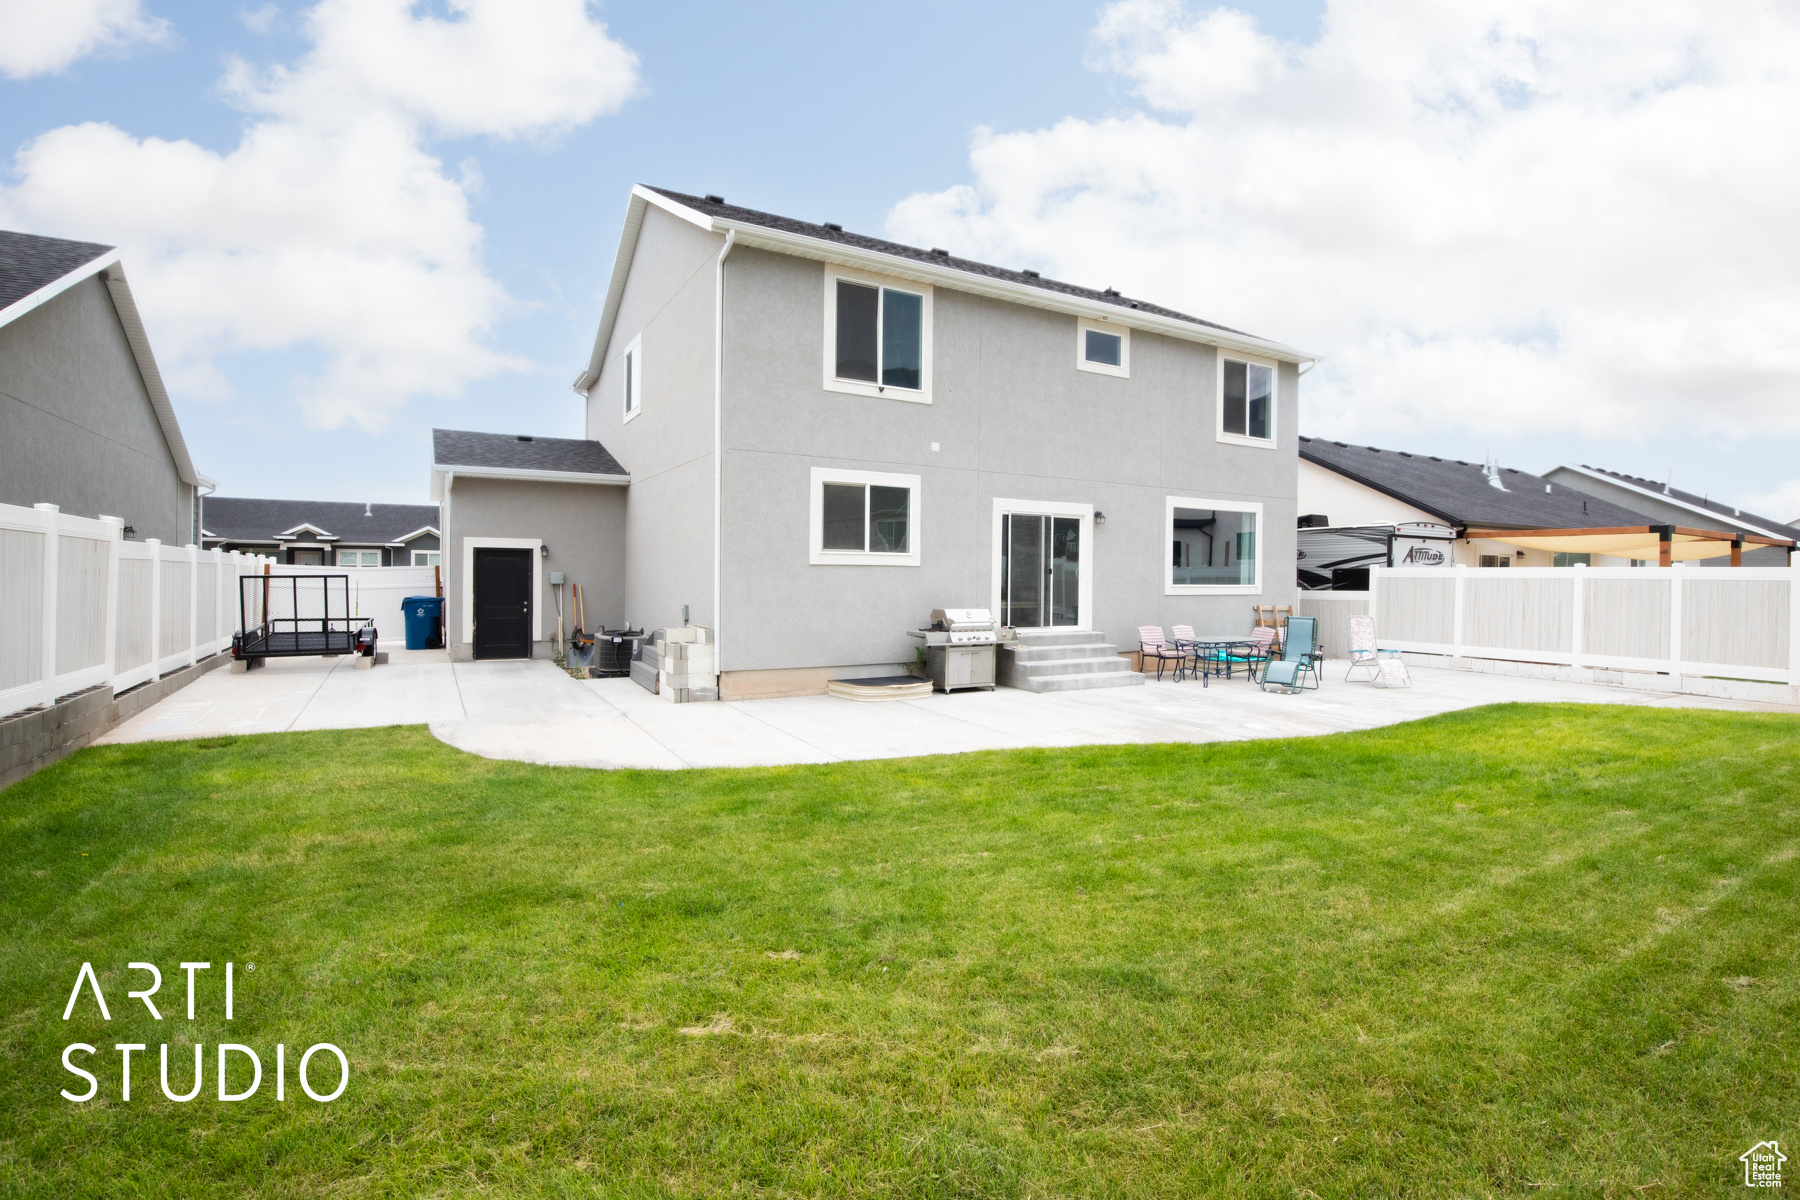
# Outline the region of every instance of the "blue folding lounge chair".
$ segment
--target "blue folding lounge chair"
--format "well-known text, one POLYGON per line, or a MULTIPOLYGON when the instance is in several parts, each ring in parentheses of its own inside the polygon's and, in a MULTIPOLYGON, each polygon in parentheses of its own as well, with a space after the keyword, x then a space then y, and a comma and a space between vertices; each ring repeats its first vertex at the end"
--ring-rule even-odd
POLYGON ((1269 661, 1263 668, 1260 683, 1265 692, 1272 685, 1286 688, 1291 695, 1307 687, 1316 689, 1321 685, 1317 666, 1322 657, 1317 651, 1317 619, 1310 617, 1291 617, 1286 620, 1280 657, 1269 661), (1310 675, 1310 685, 1305 682, 1310 675))

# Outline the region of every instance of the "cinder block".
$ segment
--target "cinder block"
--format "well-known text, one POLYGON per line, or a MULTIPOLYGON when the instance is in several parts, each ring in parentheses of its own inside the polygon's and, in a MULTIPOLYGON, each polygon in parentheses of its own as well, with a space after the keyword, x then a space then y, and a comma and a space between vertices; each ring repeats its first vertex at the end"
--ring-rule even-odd
POLYGON ((665 631, 665 640, 671 644, 680 644, 700 641, 701 627, 689 626, 670 628, 665 631))
POLYGON ((375 659, 371 656, 358 654, 353 657, 353 664, 355 669, 362 670, 372 669, 375 664, 375 659))

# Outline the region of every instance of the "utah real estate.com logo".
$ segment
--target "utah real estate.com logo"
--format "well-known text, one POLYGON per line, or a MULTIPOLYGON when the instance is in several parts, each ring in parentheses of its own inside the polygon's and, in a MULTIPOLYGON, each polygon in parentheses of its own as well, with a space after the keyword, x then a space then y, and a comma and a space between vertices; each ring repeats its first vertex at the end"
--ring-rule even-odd
MULTIPOLYGON (((349 1083, 350 1069, 345 1053, 332 1043, 317 1043, 308 1048, 298 1061, 297 1083, 308 1098, 326 1104, 341 1096, 349 1083), (322 1050, 337 1060, 338 1076, 335 1088, 327 1093, 314 1090, 307 1072, 312 1059, 322 1050)), ((217 1046, 217 1099, 222 1102, 244 1101, 256 1094, 263 1082, 263 1060, 250 1045, 220 1042, 217 1046), (228 1059, 237 1055, 239 1082, 246 1065, 251 1073, 248 1087, 236 1092, 228 1088, 228 1059)), ((94 1045, 76 1041, 63 1049, 62 1064, 67 1071, 87 1083, 85 1092, 60 1091, 65 1099, 78 1104, 90 1101, 100 1092, 101 1082, 85 1066, 98 1066, 91 1057, 102 1052, 94 1045), (84 1056, 80 1066, 72 1059, 77 1053, 84 1056)), ((205 1081, 204 1046, 194 1044, 192 1088, 182 1095, 171 1088, 169 1044, 160 1045, 160 1080, 163 1093, 170 1100, 182 1104, 199 1096, 205 1081)), ((70 1021, 85 988, 91 991, 91 1001, 104 1021, 112 1019, 100 982, 90 963, 82 963, 62 1018, 70 1021)), ((162 973, 152 962, 130 962, 127 970, 148 973, 150 987, 126 991, 127 1000, 141 1000, 156 1021, 165 1020, 152 998, 162 988, 162 973)), ((119 1043, 112 1048, 119 1053, 119 1099, 130 1103, 133 1053, 149 1051, 147 1044, 119 1043)), ((212 969, 211 962, 182 962, 179 968, 187 974, 186 1017, 190 1022, 196 1018, 195 974, 212 969)), ((273 1058, 274 1100, 285 1101, 288 1072, 285 1043, 275 1045, 273 1058)), ((235 964, 227 961, 224 965, 223 1009, 225 1021, 234 1019, 235 964)), ((246 972, 254 972, 254 964, 246 964, 246 972)), ((177 1059, 177 1076, 183 1070, 177 1059)), ((322 1074, 330 1078, 328 1066, 322 1074)))
POLYGON ((1781 1165, 1787 1160, 1776 1141, 1764 1141, 1756 1144, 1739 1157, 1744 1167, 1744 1183, 1746 1187, 1782 1187, 1781 1165))

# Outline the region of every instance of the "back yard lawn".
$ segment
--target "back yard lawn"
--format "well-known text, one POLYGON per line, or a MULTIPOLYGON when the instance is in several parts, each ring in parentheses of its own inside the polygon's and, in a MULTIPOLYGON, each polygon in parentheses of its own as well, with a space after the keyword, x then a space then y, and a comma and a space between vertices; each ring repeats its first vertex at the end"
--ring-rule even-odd
MULTIPOLYGON (((93 748, 5 792, 0 899, 0 1192, 35 1195, 1028 1196, 1710 1195, 1743 1180, 1737 1156, 1759 1141, 1800 1139, 1800 826, 1800 718, 1694 711, 1509 705, 1355 734, 1305 740, 1016 752, 766 770, 601 773, 474 759, 412 727, 93 748), (342 1098, 320 1105, 298 1092, 294 1059, 315 1041, 343 1047, 353 1071, 342 1098), (249 1044, 265 1062, 262 1090, 239 1104, 217 1100, 215 1042, 249 1044), (172 1104, 158 1084, 158 1046, 169 1043, 173 1090, 192 1086, 193 1042, 204 1043, 208 1077, 197 1100, 172 1104), (99 1098, 76 1105, 58 1094, 86 1088, 59 1060, 70 1042, 92 1043, 99 1098), (82 961, 95 964, 112 1021, 84 993, 67 1023, 61 1017, 82 961), (149 980, 127 962, 159 965, 161 1023, 124 994, 149 980), (138 1043, 129 1104, 119 1100, 119 1043, 138 1043), (207 960, 190 1023, 182 962, 207 960), (273 1099, 275 1043, 287 1045, 286 1101, 273 1099), (235 964, 234 1020, 223 1020, 223 966, 235 964)), ((336 1085, 336 1061, 321 1053, 311 1069, 318 1091, 336 1085)), ((249 1086, 241 1055, 229 1086, 249 1086)))

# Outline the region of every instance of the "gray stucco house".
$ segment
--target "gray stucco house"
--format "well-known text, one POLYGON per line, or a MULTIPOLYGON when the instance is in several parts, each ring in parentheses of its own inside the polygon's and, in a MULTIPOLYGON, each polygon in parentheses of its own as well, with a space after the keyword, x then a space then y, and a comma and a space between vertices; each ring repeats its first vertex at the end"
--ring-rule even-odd
POLYGON ((198 544, 197 493, 210 482, 195 471, 116 249, 102 245, 0 230, 0 503, 22 506, 51 502, 67 513, 85 517, 122 517, 131 537, 181 545, 198 544))
POLYGON ((716 635, 722 698, 818 693, 829 679, 887 673, 914 654, 908 635, 938 607, 988 607, 1014 629, 1090 631, 1134 648, 1136 625, 1186 623, 1202 631, 1247 631, 1255 604, 1293 602, 1298 375, 1312 355, 1140 300, 728 204, 639 185, 632 193, 593 349, 574 387, 585 399, 585 439, 516 438, 438 431, 433 482, 443 510, 452 651, 487 654, 476 635, 483 611, 531 622, 529 650, 543 654, 554 622, 547 572, 586 585, 590 626, 679 626, 683 612, 716 635), (489 606, 479 564, 509 553, 489 606))
POLYGON ((206 495, 201 499, 202 547, 270 556, 284 564, 360 567, 439 565, 439 511, 437 505, 303 501, 206 495))

